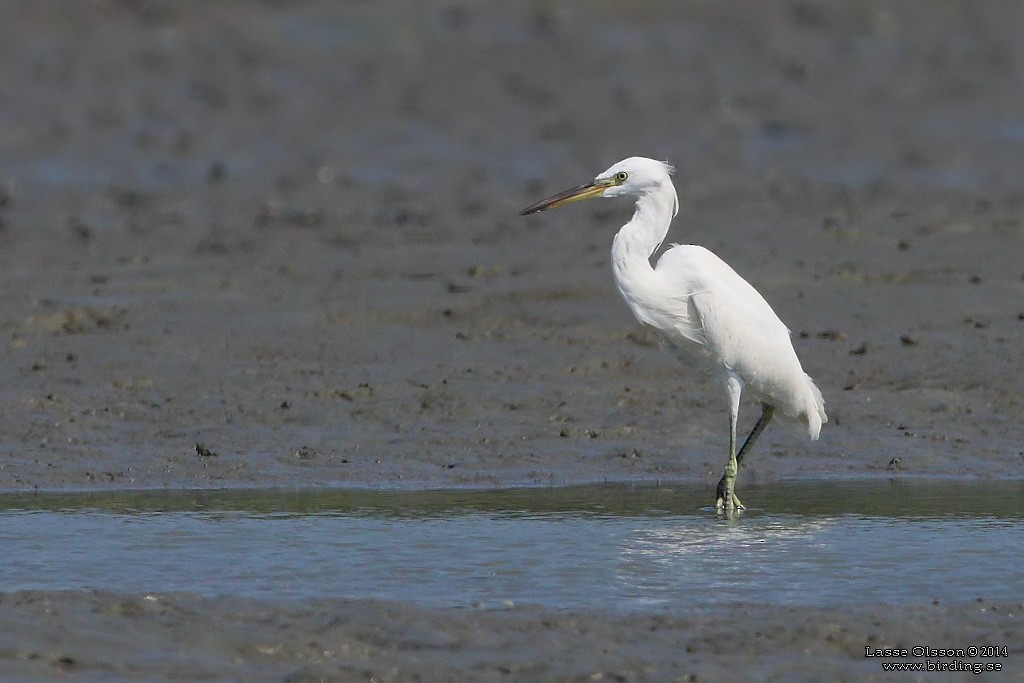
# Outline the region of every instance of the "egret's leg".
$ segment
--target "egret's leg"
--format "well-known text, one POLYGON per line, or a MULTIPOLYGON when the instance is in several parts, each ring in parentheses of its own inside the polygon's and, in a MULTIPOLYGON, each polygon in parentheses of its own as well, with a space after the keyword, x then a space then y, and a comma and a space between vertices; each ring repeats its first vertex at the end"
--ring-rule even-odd
POLYGON ((730 406, 730 428, 729 459, 725 468, 723 476, 716 489, 716 509, 729 512, 743 507, 734 493, 735 480, 738 472, 738 464, 736 448, 736 432, 740 399, 742 391, 742 382, 737 376, 730 374, 727 380, 727 390, 730 406))
POLYGON ((737 463, 741 464, 746 454, 751 448, 772 418, 774 413, 774 406, 767 404, 762 404, 762 414, 745 441, 737 455, 737 463))
MULTIPOLYGON (((757 439, 771 420, 774 413, 774 407, 768 404, 762 404, 762 413, 759 419, 745 440, 743 445, 736 456, 736 460, 737 470, 748 451, 752 448, 757 439)), ((719 500, 722 500, 726 487, 730 485, 727 479, 729 470, 727 466, 726 473, 720 481, 717 488, 719 500)), ((743 508, 743 506, 733 491, 731 499, 737 508, 743 508)), ((736 474, 731 475, 734 483, 736 474)))

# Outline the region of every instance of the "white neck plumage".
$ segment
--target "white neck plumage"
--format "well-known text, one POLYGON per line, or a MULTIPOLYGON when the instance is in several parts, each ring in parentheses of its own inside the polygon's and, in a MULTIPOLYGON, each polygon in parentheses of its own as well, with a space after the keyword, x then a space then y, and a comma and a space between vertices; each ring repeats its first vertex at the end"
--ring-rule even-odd
POLYGON ((675 189, 670 180, 666 180, 637 198, 633 218, 618 231, 613 242, 612 253, 612 263, 617 282, 623 288, 623 278, 636 269, 651 270, 650 258, 662 243, 678 210, 678 201, 675 189))

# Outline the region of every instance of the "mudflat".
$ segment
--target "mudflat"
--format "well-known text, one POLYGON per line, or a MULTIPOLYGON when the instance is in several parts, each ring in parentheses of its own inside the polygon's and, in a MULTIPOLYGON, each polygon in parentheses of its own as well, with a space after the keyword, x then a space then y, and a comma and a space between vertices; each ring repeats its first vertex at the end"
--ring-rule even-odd
MULTIPOLYGON (((618 300, 607 261, 611 237, 630 212, 627 202, 598 201, 524 219, 518 209, 635 154, 674 163, 681 210, 668 240, 707 245, 755 285, 793 331, 795 350, 824 393, 830 420, 817 444, 773 424, 740 474, 739 486, 791 478, 939 477, 1020 478, 1024 463, 1024 226, 1024 120, 1020 112, 1024 8, 1015 3, 885 2, 632 3, 288 2, 63 2, 12 0, 0 27, 0 267, 0 489, 11 491, 223 487, 494 487, 614 482, 701 481, 711 494, 725 460, 727 412, 719 389, 679 364, 618 300)), ((904 611, 871 604, 852 612, 739 604, 724 614, 616 615, 524 608, 467 612, 325 598, 323 604, 56 592, 2 595, 0 658, 0 672, 11 678, 47 678, 73 671, 86 678, 410 679, 780 677, 848 670, 850 680, 884 679, 880 666, 864 670, 863 645, 916 638, 946 647, 986 634, 1021 643, 1020 607, 922 606, 904 611), (222 638, 190 640, 176 659, 181 635, 208 629, 222 638), (149 640, 145 650, 125 653, 126 633, 149 640)), ((743 405, 742 425, 754 422, 756 406, 743 405)))

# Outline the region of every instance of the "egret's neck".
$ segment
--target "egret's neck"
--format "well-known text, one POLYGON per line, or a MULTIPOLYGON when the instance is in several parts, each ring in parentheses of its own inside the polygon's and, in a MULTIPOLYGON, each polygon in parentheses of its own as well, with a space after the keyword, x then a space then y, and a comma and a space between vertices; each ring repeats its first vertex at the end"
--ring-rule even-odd
POLYGON ((625 288, 628 273, 638 270, 652 270, 649 259, 662 243, 666 236, 677 209, 677 199, 675 190, 670 181, 666 181, 643 195, 637 200, 634 214, 630 221, 621 228, 615 237, 612 249, 612 263, 617 282, 621 288, 625 288))

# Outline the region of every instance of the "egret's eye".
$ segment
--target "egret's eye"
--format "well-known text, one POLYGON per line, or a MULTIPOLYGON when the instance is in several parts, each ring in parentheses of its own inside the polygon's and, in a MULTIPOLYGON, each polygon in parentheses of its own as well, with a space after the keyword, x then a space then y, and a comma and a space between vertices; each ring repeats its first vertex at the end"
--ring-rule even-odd
POLYGON ((620 184, 626 181, 628 177, 628 173, 624 171, 620 171, 615 176, 615 180, 620 184))

